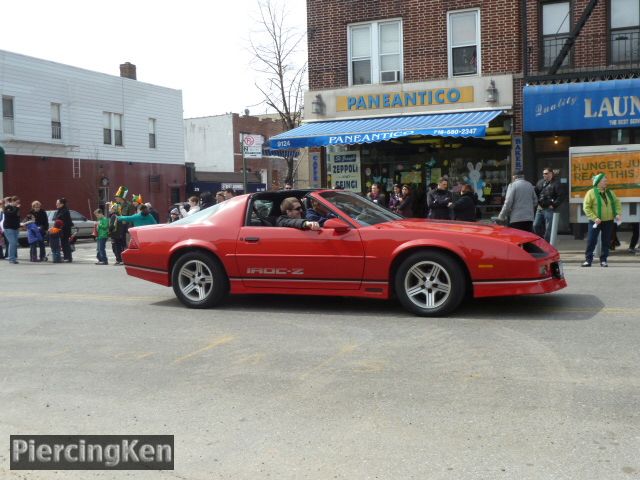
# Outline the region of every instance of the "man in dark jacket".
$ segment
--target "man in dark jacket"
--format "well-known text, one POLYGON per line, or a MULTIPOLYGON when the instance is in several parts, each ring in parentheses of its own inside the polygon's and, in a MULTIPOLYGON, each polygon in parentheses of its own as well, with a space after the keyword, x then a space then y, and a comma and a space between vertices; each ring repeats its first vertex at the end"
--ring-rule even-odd
POLYGON ((533 227, 536 234, 550 242, 551 228, 554 213, 563 201, 563 196, 561 186, 555 179, 552 168, 547 167, 543 169, 543 178, 536 183, 535 192, 538 198, 538 204, 533 227))
POLYGON ((61 220, 63 224, 60 240, 63 254, 63 261, 70 263, 72 262, 72 254, 70 242, 70 239, 72 231, 73 223, 71 219, 70 212, 66 204, 67 202, 65 198, 59 198, 56 202, 57 209, 53 216, 53 220, 61 220))
POLYGON ((283 213, 276 221, 276 225, 279 227, 284 227, 297 228, 303 230, 309 229, 310 230, 320 230, 321 228, 319 222, 311 221, 302 218, 303 208, 298 198, 294 197, 287 197, 282 202, 280 208, 283 213))
POLYGON ((476 207, 475 194, 471 186, 467 184, 464 184, 461 189, 461 195, 451 206, 453 210, 455 220, 471 222, 476 222, 476 207))
POLYGON ((447 220, 451 219, 449 207, 453 200, 452 194, 448 189, 448 180, 445 178, 440 178, 438 182, 437 188, 428 192, 427 197, 428 218, 433 219, 442 219, 447 220))

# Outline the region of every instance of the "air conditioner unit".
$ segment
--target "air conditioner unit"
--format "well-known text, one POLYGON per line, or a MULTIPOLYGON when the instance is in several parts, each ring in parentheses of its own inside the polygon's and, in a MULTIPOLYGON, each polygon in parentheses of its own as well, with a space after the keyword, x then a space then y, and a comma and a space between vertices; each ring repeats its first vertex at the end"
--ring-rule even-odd
POLYGON ((381 83, 390 83, 399 82, 400 80, 400 71, 381 71, 380 75, 381 81, 381 83))

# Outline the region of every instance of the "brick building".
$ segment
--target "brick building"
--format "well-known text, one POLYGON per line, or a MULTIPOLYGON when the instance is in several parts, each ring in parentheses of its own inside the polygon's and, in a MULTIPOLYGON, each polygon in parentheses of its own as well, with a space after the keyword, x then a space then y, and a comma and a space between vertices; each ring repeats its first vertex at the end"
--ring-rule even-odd
MULTIPOLYGON (((630 144, 640 144, 640 15, 640 2, 632 0, 574 0, 548 2, 528 1, 523 41, 527 48, 523 51, 524 111, 524 155, 527 160, 525 167, 529 176, 536 179, 545 166, 552 166, 567 187, 571 185, 570 204, 565 204, 561 213, 561 230, 585 221, 580 205, 583 194, 577 184, 588 188, 591 175, 597 173, 595 167, 584 172, 584 178, 570 177, 569 152, 572 147, 575 152, 594 151, 628 150, 630 144)), ((624 185, 640 183, 640 165, 622 171, 608 169, 606 162, 598 164, 607 174, 613 187, 621 195, 624 185)), ((622 197, 625 221, 639 221, 638 205, 640 195, 622 197)))
POLYGON ((272 139, 272 146, 281 148, 316 147, 321 152, 324 177, 327 184, 361 192, 366 192, 374 181, 389 191, 394 183, 409 183, 416 192, 415 214, 421 214, 425 187, 445 174, 454 188, 461 182, 470 182, 482 200, 485 214, 490 216, 502 202, 512 167, 512 135, 520 132, 520 98, 522 58, 520 2, 510 0, 396 1, 386 2, 372 1, 308 0, 309 89, 305 97, 305 125, 272 139))

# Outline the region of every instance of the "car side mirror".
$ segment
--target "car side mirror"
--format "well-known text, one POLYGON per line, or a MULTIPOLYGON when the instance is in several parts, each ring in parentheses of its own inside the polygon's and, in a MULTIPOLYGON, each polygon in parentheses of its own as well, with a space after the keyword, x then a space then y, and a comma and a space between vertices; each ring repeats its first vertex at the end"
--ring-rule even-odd
POLYGON ((342 233, 346 232, 350 230, 350 226, 343 220, 338 218, 332 218, 325 221, 322 228, 327 229, 333 229, 337 233, 342 233))

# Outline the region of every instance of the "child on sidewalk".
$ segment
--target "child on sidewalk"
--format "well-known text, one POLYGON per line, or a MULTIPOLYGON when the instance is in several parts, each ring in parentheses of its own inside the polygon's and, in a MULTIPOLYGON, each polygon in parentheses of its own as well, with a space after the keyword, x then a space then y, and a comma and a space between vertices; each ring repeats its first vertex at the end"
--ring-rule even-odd
POLYGON ((30 262, 38 262, 43 261, 38 257, 38 253, 40 249, 44 250, 44 241, 42 233, 39 227, 36 223, 33 215, 29 214, 26 218, 26 222, 24 224, 27 230, 27 235, 28 243, 30 247, 30 262))
POLYGON ((108 237, 109 223, 108 219, 106 218, 102 209, 98 209, 94 211, 97 221, 97 260, 99 261, 94 264, 99 265, 107 265, 108 263, 106 252, 106 242, 108 237))
POLYGON ((63 222, 59 219, 54 222, 54 224, 49 230, 49 244, 51 249, 52 255, 52 259, 53 263, 61 263, 62 260, 61 255, 61 239, 63 222))

